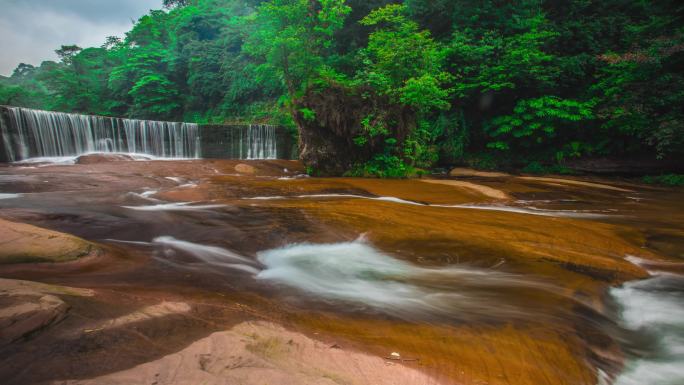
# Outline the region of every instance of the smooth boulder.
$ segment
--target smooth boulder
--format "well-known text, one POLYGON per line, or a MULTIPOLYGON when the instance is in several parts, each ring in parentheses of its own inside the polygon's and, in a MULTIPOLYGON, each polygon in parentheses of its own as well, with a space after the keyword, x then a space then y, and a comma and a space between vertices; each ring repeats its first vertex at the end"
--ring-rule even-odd
POLYGON ((63 262, 72 261, 96 253, 98 249, 92 244, 74 236, 49 230, 26 224, 0 219, 0 264, 48 262, 63 262))

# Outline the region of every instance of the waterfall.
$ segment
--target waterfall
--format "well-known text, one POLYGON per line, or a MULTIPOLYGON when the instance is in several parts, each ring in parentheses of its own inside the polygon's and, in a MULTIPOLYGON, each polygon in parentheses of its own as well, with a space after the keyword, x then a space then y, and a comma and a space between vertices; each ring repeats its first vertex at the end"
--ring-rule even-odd
POLYGON ((288 151, 290 143, 287 135, 283 135, 277 126, 267 125, 206 125, 200 126, 196 124, 128 119, 45 111, 16 107, 0 107, 0 162, 13 162, 30 158, 73 157, 93 152, 141 154, 162 158, 183 159, 213 158, 218 159, 243 159, 247 160, 276 159, 288 151))
POLYGON ((199 158, 201 154, 201 146, 199 128, 197 124, 126 119, 45 111, 14 107, 7 107, 9 118, 9 128, 4 124, 0 127, 5 153, 9 161, 16 161, 36 157, 56 157, 75 156, 94 152, 117 153, 135 153, 167 158, 199 158))
POLYGON ((275 126, 265 125, 249 125, 246 130, 246 134, 241 142, 241 154, 243 154, 242 147, 247 148, 244 152, 244 159, 277 159, 277 139, 275 126))

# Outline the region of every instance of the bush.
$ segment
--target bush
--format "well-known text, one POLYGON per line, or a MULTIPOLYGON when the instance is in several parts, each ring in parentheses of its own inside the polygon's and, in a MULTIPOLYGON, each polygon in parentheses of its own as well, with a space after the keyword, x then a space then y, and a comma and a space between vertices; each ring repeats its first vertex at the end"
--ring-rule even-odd
POLYGON ((356 166, 352 171, 347 174, 348 176, 359 177, 397 178, 405 178, 416 173, 414 168, 405 164, 403 160, 396 156, 388 155, 377 155, 370 161, 364 164, 356 166))
POLYGON ((680 174, 664 174, 666 175, 654 176, 647 176, 643 178, 643 182, 650 184, 656 184, 670 186, 684 186, 684 175, 680 174))

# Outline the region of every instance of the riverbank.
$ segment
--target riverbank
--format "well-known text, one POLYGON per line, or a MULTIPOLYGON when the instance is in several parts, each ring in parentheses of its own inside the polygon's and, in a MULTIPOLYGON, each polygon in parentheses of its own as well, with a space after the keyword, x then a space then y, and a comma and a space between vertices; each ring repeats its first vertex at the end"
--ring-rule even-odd
POLYGON ((656 188, 615 179, 563 177, 528 178, 504 174, 459 176, 426 180, 388 180, 306 177, 302 165, 293 161, 122 161, 67 165, 14 165, 0 168, 0 218, 76 236, 104 251, 99 257, 61 264, 16 264, 0 266, 0 277, 92 291, 93 296, 56 295, 68 308, 62 318, 0 349, 3 364, 0 375, 15 384, 44 383, 69 380, 75 383, 121 383, 142 377, 168 385, 186 379, 216 383, 272 378, 284 383, 394 383, 401 379, 413 384, 597 384, 603 372, 608 379, 620 375, 626 362, 640 358, 639 353, 624 347, 625 330, 609 291, 627 282, 650 277, 648 269, 629 260, 627 256, 676 264, 684 251, 684 213, 680 190, 656 188), (172 377, 178 359, 206 370, 184 371, 189 377, 172 377))

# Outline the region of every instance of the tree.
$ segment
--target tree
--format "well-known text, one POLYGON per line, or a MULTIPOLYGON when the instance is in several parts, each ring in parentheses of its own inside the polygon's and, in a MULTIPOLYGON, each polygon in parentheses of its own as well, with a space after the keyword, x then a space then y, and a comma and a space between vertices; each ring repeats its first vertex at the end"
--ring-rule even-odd
POLYGON ((351 10, 343 0, 271 0, 259 6, 254 14, 247 17, 249 35, 243 48, 245 52, 260 61, 256 73, 261 82, 280 82, 286 91, 291 102, 298 94, 307 89, 316 76, 327 63, 326 59, 331 55, 333 46, 333 35, 343 26, 344 21, 351 10))
MULTIPOLYGON (((418 24, 408 18, 408 9, 405 5, 391 4, 373 11, 361 21, 362 25, 377 28, 370 34, 367 47, 361 50, 362 65, 356 75, 358 84, 370 85, 378 95, 388 96, 391 103, 405 106, 415 112, 418 124, 409 131, 405 141, 399 143, 393 138, 385 139, 387 146, 382 156, 375 159, 382 162, 389 157, 393 147, 400 144, 399 153, 394 155, 407 160, 413 165, 428 167, 436 161, 437 149, 433 144, 440 135, 427 120, 434 111, 450 109, 450 90, 446 85, 452 78, 444 69, 447 52, 446 48, 432 38, 429 31, 419 29, 418 24)), ((383 113, 379 111, 363 119, 364 135, 356 139, 359 144, 364 144, 377 135, 386 135, 393 131, 386 126, 398 124, 383 117, 383 113)), ((397 164, 399 170, 409 169, 397 164)))
POLYGON ((163 0, 163 6, 168 9, 170 9, 176 7, 182 7, 186 6, 190 4, 190 0, 163 0))
POLYGON ((121 48, 123 42, 121 38, 117 36, 108 36, 106 39, 105 43, 101 46, 102 48, 110 50, 111 49, 121 48))
POLYGON ((75 45, 62 45, 60 49, 55 50, 55 52, 63 63, 66 65, 72 64, 71 63, 72 58, 82 50, 82 48, 75 45))

